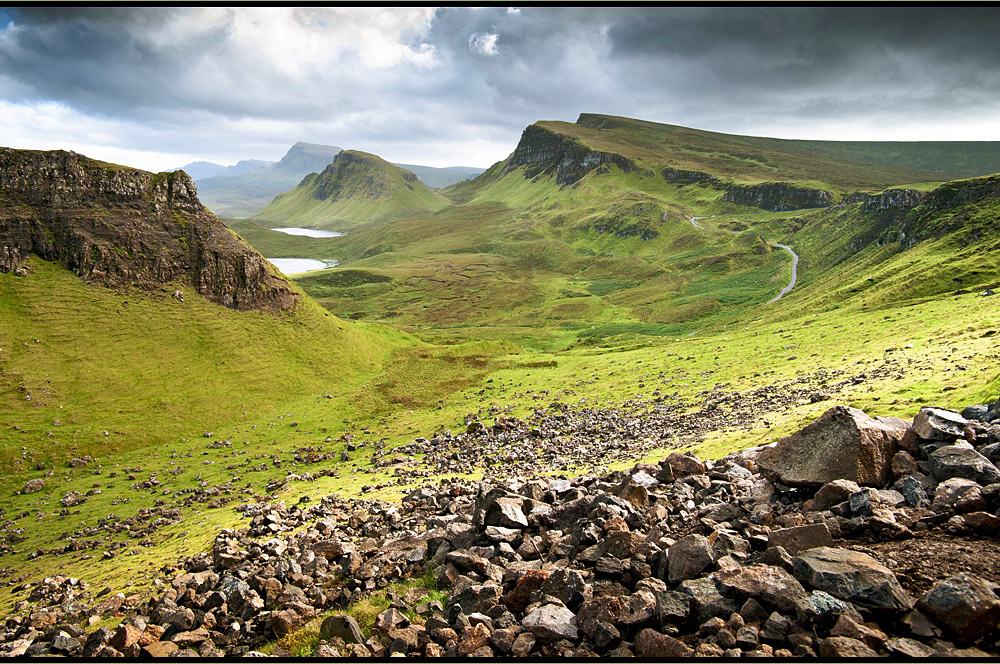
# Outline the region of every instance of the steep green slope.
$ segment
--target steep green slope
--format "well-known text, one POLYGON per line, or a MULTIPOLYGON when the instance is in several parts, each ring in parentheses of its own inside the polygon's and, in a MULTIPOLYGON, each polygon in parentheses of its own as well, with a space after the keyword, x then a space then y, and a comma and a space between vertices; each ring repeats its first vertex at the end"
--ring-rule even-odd
POLYGON ((292 190, 278 196, 265 208, 254 215, 254 219, 273 226, 285 225, 342 231, 379 221, 388 221, 438 210, 448 205, 449 201, 420 182, 414 174, 367 153, 345 149, 321 172, 308 175, 292 190))

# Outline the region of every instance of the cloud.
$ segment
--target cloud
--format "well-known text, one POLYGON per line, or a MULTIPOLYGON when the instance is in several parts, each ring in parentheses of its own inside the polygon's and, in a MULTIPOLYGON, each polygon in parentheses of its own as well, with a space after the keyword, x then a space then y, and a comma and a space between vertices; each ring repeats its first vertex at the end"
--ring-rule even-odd
POLYGON ((494 56, 498 54, 497 43, 499 35, 495 33, 474 33, 469 37, 468 44, 471 51, 487 56, 494 56))
POLYGON ((415 7, 196 7, 106 8, 28 5, 0 11, 0 102, 4 111, 4 142, 20 141, 23 148, 49 141, 151 155, 172 167, 171 155, 232 163, 243 158, 277 159, 298 139, 356 148, 408 163, 487 165, 509 154, 525 126, 539 119, 574 120, 580 112, 608 113, 726 132, 815 138, 890 137, 915 139, 952 138, 1000 140, 1000 15, 990 7, 520 7, 445 7, 434 10, 415 7))

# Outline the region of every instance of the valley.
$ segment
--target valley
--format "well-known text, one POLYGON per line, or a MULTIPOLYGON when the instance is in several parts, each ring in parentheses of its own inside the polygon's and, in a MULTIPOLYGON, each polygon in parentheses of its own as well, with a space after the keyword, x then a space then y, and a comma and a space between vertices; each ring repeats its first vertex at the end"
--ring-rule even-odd
MULTIPOLYGON (((529 605, 577 610, 611 579, 631 579, 606 597, 638 598, 645 582, 657 608, 669 583, 700 583, 702 569, 732 572, 713 555, 683 581, 656 560, 680 559, 677 541, 754 541, 754 561, 785 570, 762 529, 806 528, 818 484, 809 489, 763 479, 756 462, 740 465, 740 451, 768 445, 807 427, 836 405, 912 422, 927 405, 960 410, 1000 399, 1000 147, 993 144, 807 142, 728 135, 605 115, 583 114, 576 123, 539 121, 526 129, 510 156, 475 177, 432 188, 403 166, 364 152, 299 143, 290 155, 324 162, 270 198, 206 188, 231 197, 213 208, 218 219, 194 196, 194 184, 184 173, 167 178, 77 156, 9 150, 0 176, 0 611, 8 617, 6 642, 35 633, 22 652, 45 653, 58 632, 73 624, 64 654, 84 654, 88 636, 108 627, 106 645, 125 616, 144 606, 144 626, 177 620, 151 644, 205 628, 191 651, 245 656, 249 651, 314 656, 324 619, 358 615, 372 654, 519 654, 513 649, 516 634, 534 634, 525 652, 553 656, 586 646, 614 656, 616 647, 665 656, 638 635, 649 626, 668 628, 652 617, 612 628, 619 636, 554 636, 529 626, 529 605), (543 580, 580 568, 590 595, 551 601, 509 599, 533 560, 543 580), (569 510, 568 503, 600 495, 606 510, 550 521, 505 501, 569 510), (613 531, 642 535, 628 553, 605 557, 613 531), (443 607, 461 605, 467 623, 451 642, 428 633, 458 627, 443 607), (425 630, 388 637, 403 621, 378 628, 390 608, 425 630), (518 614, 510 642, 489 637, 503 628, 499 606, 518 614), (483 587, 501 587, 505 603, 478 604, 483 587), (244 569, 239 602, 223 582, 244 569), (750 493, 754 482, 773 482, 765 499, 750 493), (230 612, 209 605, 211 593, 223 593, 230 612), (45 187, 32 160, 47 160, 45 187)), ((871 513, 822 514, 819 521, 845 527, 836 546, 867 550, 886 565, 900 532, 947 548, 957 539, 987 551, 995 537, 966 524, 955 505, 942 508, 935 488, 953 480, 924 467, 926 501, 892 507, 892 525, 871 513)), ((692 650, 708 617, 692 604, 690 625, 670 633, 692 650)), ((995 442, 986 409, 971 430, 977 450, 995 442)), ((958 646, 996 655, 996 642, 980 637, 950 637, 958 646)), ((941 579, 904 576, 904 586, 916 598, 941 579)), ((322 628, 340 656, 366 647, 322 628)), ((995 512, 996 483, 984 482, 979 513, 995 512)), ((797 647, 784 633, 743 645, 797 647)), ((937 448, 905 447, 927 465, 937 448)), ((901 619, 884 622, 893 639, 904 634, 901 619)), ((795 617, 797 609, 776 599, 775 610, 795 617)), ((1000 580, 980 565, 975 571, 993 584, 1000 580)), ((745 617, 763 631, 768 616, 745 617)))

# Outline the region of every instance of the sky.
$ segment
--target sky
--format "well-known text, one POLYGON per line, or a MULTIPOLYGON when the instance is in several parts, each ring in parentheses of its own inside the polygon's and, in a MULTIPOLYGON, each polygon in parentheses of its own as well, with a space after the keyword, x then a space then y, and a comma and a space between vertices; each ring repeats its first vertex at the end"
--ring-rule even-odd
POLYGON ((97 8, 67 6, 0 8, 0 145, 29 149, 71 149, 91 157, 156 171, 204 160, 229 165, 241 159, 278 160, 294 142, 305 141, 367 151, 394 162, 440 166, 489 166, 512 152, 523 129, 537 120, 575 121, 581 112, 611 114, 734 134, 836 140, 1000 140, 1000 11, 989 6, 809 7, 411 7, 209 7, 97 8))

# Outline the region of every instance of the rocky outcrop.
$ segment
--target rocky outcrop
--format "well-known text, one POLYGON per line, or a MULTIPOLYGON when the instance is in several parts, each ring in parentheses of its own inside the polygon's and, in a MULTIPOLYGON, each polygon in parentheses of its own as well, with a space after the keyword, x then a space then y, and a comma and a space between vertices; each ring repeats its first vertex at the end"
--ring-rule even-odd
POLYGON ((707 173, 689 170, 682 170, 668 167, 661 170, 661 175, 669 182, 691 183, 698 182, 706 182, 714 184, 719 182, 718 178, 707 173))
POLYGON ((867 214, 890 213, 895 216, 901 215, 920 204, 926 194, 920 191, 911 189, 889 189, 874 194, 863 192, 858 192, 845 196, 841 201, 839 205, 843 206, 861 203, 861 210, 867 214))
POLYGON ((722 199, 726 202, 757 207, 769 211, 787 211, 799 209, 829 207, 834 201, 834 195, 830 192, 824 190, 810 189, 798 186, 792 183, 780 182, 774 182, 755 185, 732 185, 727 187, 722 199))
POLYGON ((0 148, 0 272, 19 272, 31 253, 50 261, 58 261, 89 283, 115 288, 137 286, 151 291, 169 283, 189 284, 209 300, 234 309, 286 310, 294 307, 299 296, 256 251, 228 229, 198 202, 194 182, 183 172, 155 174, 87 159, 73 152, 57 151, 44 152, 0 148))
POLYGON ((247 528, 219 531, 211 550, 161 570, 170 575, 162 593, 148 600, 117 595, 86 609, 87 584, 58 576, 21 588, 34 604, 4 623, 0 651, 16 655, 127 656, 186 655, 244 657, 327 611, 314 656, 579 657, 707 657, 996 656, 1000 612, 994 555, 966 553, 961 561, 949 559, 958 551, 989 552, 1000 509, 1000 483, 983 486, 962 477, 941 481, 927 472, 933 450, 964 444, 980 449, 999 441, 1000 428, 969 419, 959 433, 911 427, 905 444, 918 466, 891 475, 884 487, 862 488, 843 481, 834 489, 796 489, 771 482, 757 470, 763 448, 744 450, 713 461, 675 452, 656 464, 636 464, 628 470, 565 479, 540 476, 485 482, 458 480, 429 483, 408 493, 399 504, 328 496, 310 506, 248 501, 238 508, 250 520, 247 528), (433 601, 421 587, 389 593, 390 606, 375 617, 369 636, 340 608, 400 580, 430 573, 448 597, 433 601), (976 500, 946 504, 928 498, 956 479, 978 489, 976 500), (124 613, 120 625, 85 633, 75 621, 124 613), (784 546, 795 542, 804 547, 792 554, 784 546))
POLYGON ((594 150, 575 137, 552 131, 538 125, 531 125, 524 130, 517 146, 509 158, 505 171, 510 171, 519 167, 524 167, 524 175, 528 178, 553 174, 557 183, 564 185, 571 185, 593 170, 612 165, 616 165, 627 173, 637 170, 637 166, 633 160, 619 154, 594 150))

